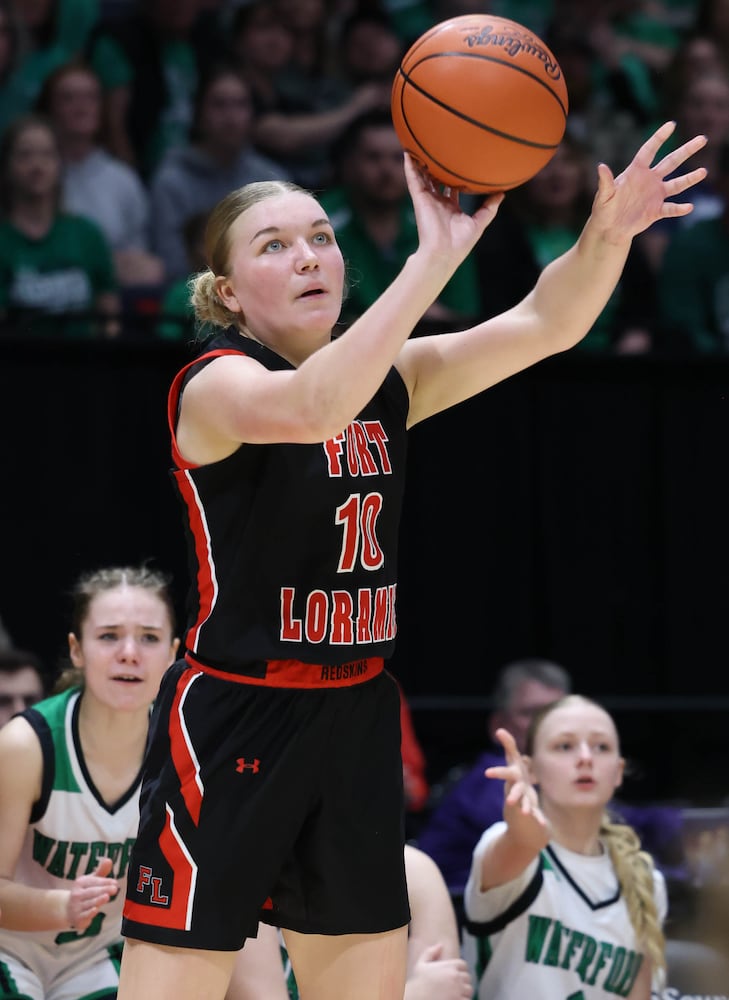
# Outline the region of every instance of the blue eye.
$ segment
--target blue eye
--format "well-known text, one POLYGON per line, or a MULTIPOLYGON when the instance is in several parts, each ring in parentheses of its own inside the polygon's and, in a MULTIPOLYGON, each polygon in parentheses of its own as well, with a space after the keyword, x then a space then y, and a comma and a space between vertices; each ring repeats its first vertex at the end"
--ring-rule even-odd
POLYGON ((314 238, 314 242, 325 245, 331 242, 332 240, 329 234, 323 232, 315 235, 314 238))
POLYGON ((283 247, 283 243, 279 239, 275 239, 267 243, 264 248, 265 252, 276 252, 283 247))

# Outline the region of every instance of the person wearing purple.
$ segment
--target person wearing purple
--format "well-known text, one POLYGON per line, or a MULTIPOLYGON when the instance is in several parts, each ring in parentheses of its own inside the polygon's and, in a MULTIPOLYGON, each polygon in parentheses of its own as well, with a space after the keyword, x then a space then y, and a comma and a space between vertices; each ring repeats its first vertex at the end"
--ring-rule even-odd
POLYGON ((503 788, 501 783, 485 780, 484 773, 487 767, 503 765, 503 751, 493 735, 498 727, 504 728, 512 733, 519 748, 523 749, 528 728, 532 718, 540 709, 571 691, 571 677, 562 666, 545 659, 528 658, 513 661, 501 669, 493 694, 493 707, 487 721, 490 748, 479 756, 470 768, 460 775, 446 792, 421 830, 417 842, 419 847, 436 861, 452 894, 461 895, 469 875, 473 850, 484 830, 503 815, 503 788))
MULTIPOLYGON (((456 778, 452 771, 449 786, 421 829, 416 845, 436 861, 454 898, 462 895, 470 870, 473 850, 485 829, 501 819, 503 811, 503 785, 499 782, 485 779, 484 771, 489 767, 504 765, 504 753, 494 736, 497 728, 504 728, 513 734, 518 749, 523 753, 529 724, 536 713, 572 690, 572 680, 566 669, 557 663, 541 658, 525 658, 510 662, 502 668, 493 692, 493 707, 487 722, 490 747, 456 778)), ((654 857, 658 866, 668 878, 681 878, 685 869, 681 836, 683 823, 681 809, 671 806, 626 803, 613 801, 610 811, 636 830, 644 846, 654 857)))

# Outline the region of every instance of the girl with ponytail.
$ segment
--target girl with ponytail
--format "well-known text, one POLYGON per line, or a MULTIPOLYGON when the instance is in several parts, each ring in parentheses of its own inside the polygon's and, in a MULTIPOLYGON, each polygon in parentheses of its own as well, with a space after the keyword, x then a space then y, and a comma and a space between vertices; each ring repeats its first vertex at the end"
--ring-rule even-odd
POLYGON ((504 819, 485 830, 475 850, 465 896, 464 952, 478 986, 478 1000, 506 1000, 513 997, 539 996, 540 1000, 595 1000, 612 996, 649 1000, 652 984, 660 985, 665 967, 662 924, 667 910, 666 883, 630 826, 613 821, 606 808, 622 781, 625 765, 613 719, 600 705, 582 696, 569 695, 543 709, 532 721, 525 754, 521 756, 509 731, 496 731, 506 753, 506 765, 488 768, 485 777, 505 780, 504 819))

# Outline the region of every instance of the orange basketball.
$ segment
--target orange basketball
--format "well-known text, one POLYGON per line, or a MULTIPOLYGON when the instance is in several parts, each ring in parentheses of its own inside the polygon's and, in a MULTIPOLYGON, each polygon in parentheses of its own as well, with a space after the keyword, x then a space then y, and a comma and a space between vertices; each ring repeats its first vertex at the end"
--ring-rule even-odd
POLYGON ((568 93, 560 67, 548 47, 529 29, 509 19, 486 14, 462 15, 435 25, 414 42, 402 60, 393 83, 391 105, 393 123, 403 147, 441 184, 470 193, 488 193, 509 190, 529 180, 552 158, 564 135, 568 108, 568 93))

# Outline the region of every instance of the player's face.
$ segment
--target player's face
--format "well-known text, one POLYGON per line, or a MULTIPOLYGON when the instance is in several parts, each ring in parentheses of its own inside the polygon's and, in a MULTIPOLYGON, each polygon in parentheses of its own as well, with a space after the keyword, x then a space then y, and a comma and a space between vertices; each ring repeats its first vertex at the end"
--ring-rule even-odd
POLYGON ((179 640, 173 638, 169 614, 165 602, 144 587, 121 586, 97 594, 90 603, 80 636, 69 634, 69 649, 73 664, 84 670, 86 690, 100 703, 115 710, 130 711, 149 706, 156 696, 163 673, 174 660, 179 640))
POLYGON ((601 811, 610 800, 622 781, 624 761, 620 754, 618 737, 613 721, 607 713, 599 707, 576 699, 550 712, 541 723, 536 734, 531 762, 534 779, 538 783, 543 806, 564 808, 589 807, 601 811))
POLYGON ((232 246, 229 277, 218 279, 217 291, 226 306, 241 317, 252 334, 258 339, 287 356, 301 359, 328 339, 341 311, 344 274, 344 262, 331 225, 324 211, 314 198, 304 192, 283 192, 252 206, 235 221, 231 230, 232 246))

